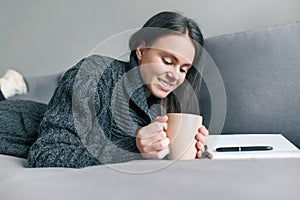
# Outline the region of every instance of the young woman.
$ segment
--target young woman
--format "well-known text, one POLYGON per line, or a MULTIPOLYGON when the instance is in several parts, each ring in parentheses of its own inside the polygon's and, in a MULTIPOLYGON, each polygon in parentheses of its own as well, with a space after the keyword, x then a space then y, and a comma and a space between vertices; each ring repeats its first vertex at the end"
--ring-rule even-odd
MULTIPOLYGON (((195 93, 199 87, 200 74, 197 69, 203 43, 203 37, 197 24, 192 20, 174 12, 161 12, 149 19, 141 29, 131 36, 129 46, 131 50, 129 63, 107 57, 96 55, 85 58, 65 73, 45 111, 45 107, 38 105, 35 114, 35 119, 43 113, 40 125, 38 120, 33 121, 31 130, 38 128, 38 137, 30 148, 28 155, 28 162, 30 167, 73 167, 77 168, 94 165, 122 162, 137 159, 163 159, 168 153, 169 140, 166 135, 168 117, 164 114, 168 112, 181 112, 187 103, 181 98, 191 87, 195 93)), ((198 141, 196 145, 198 151, 196 157, 201 157, 204 150, 204 145, 208 130, 202 125, 195 137, 198 141)), ((32 102, 27 102, 32 108, 36 105, 32 102)), ((24 104, 21 108, 26 105, 17 100, 17 104, 24 104)))

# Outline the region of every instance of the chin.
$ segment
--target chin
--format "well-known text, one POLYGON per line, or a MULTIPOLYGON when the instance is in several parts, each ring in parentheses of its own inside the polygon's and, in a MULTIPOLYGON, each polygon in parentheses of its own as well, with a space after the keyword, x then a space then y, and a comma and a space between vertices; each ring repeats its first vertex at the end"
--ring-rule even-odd
POLYGON ((171 91, 172 90, 168 91, 164 91, 160 89, 157 85, 156 86, 155 84, 153 88, 153 84, 152 87, 149 88, 151 92, 152 95, 158 98, 162 99, 166 98, 171 91))
POLYGON ((166 98, 167 97, 169 93, 159 92, 153 92, 155 93, 151 93, 156 97, 162 99, 166 98))

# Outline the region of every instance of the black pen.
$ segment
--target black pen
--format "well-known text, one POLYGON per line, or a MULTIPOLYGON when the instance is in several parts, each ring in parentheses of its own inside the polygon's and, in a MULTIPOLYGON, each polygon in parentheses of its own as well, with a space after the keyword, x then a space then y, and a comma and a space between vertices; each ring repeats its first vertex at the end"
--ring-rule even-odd
POLYGON ((218 152, 232 152, 249 151, 268 151, 273 149, 273 147, 271 146, 243 146, 239 147, 220 147, 215 150, 218 152))

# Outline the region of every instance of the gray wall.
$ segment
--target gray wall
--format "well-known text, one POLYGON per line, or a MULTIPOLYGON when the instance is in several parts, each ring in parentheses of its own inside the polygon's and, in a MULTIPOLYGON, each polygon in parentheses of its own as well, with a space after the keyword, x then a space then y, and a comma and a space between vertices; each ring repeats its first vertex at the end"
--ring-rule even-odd
POLYGON ((184 1, 164 0, 141 1, 133 0, 121 1, 111 0, 107 1, 101 0, 25 0, 0 0, 0 75, 4 73, 7 68, 16 68, 27 76, 47 75, 62 71, 68 68, 90 53, 100 53, 115 56, 127 52, 127 39, 134 29, 141 27, 148 18, 162 10, 181 10, 185 15, 193 18, 199 23, 205 37, 256 29, 294 21, 300 20, 300 1, 296 0, 188 0, 184 1), (101 44, 95 51, 91 52, 100 42, 101 44))

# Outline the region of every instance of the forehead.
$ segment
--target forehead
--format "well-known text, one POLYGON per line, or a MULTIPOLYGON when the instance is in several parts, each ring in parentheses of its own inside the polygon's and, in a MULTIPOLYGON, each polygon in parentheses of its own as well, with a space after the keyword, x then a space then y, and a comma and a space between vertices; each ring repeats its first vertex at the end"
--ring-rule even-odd
POLYGON ((166 35, 161 37, 157 40, 151 45, 151 48, 154 48, 162 50, 171 53, 175 56, 180 58, 184 60, 185 62, 192 63, 195 55, 195 47, 191 39, 186 35, 166 35))

